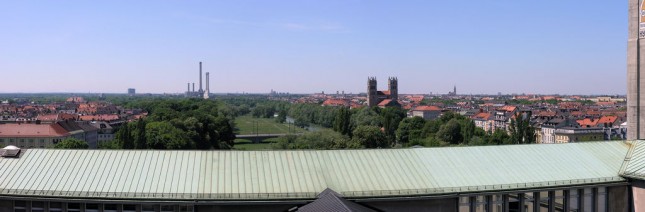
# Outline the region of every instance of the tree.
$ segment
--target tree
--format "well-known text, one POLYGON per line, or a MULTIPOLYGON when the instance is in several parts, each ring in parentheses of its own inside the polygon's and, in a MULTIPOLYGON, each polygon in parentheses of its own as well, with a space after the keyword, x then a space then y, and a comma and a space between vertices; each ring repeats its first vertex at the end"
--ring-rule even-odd
POLYGON ((158 149, 179 149, 190 148, 188 135, 183 131, 173 126, 167 122, 151 122, 146 125, 146 143, 149 148, 158 149))
POLYGON ((517 112, 514 114, 514 118, 512 118, 509 128, 510 138, 512 142, 518 144, 522 144, 535 143, 535 132, 533 128, 530 123, 531 112, 522 112, 524 113, 517 112))
POLYGON ((353 137, 354 141, 360 144, 366 148, 383 148, 390 147, 390 143, 387 142, 385 133, 381 131, 380 127, 374 126, 362 125, 364 126, 358 126, 353 132, 353 137))
POLYGON ((421 133, 424 126, 426 122, 423 118, 417 116, 409 118, 404 118, 399 124, 398 128, 396 132, 396 136, 397 142, 402 143, 400 144, 405 144, 413 140, 421 139, 421 133))
POLYGON ((431 120, 426 122, 423 127, 421 136, 424 137, 430 137, 435 135, 439 130, 443 124, 441 121, 442 120, 436 119, 438 120, 431 120))
POLYGON ((287 112, 286 109, 282 109, 278 111, 278 116, 276 118, 276 122, 281 123, 285 123, 286 121, 287 112))
POLYGON ((380 112, 382 127, 388 141, 392 143, 394 142, 396 138, 396 134, 395 134, 400 122, 405 116, 406 115, 404 111, 398 108, 393 107, 389 107, 381 110, 380 112))
POLYGON ((458 121, 454 119, 449 120, 447 123, 440 127, 439 131, 436 134, 437 139, 447 142, 451 144, 459 144, 463 139, 461 132, 461 127, 458 121))
POLYGON ((336 111, 336 116, 334 121, 334 125, 333 127, 334 131, 341 133, 343 135, 347 135, 348 137, 351 133, 351 112, 348 108, 344 107, 343 107, 336 111))
POLYGON ((230 120, 224 117, 217 117, 214 121, 214 129, 217 134, 211 134, 211 136, 217 136, 217 140, 220 141, 216 144, 218 145, 213 144, 214 147, 218 149, 222 149, 223 146, 220 144, 225 144, 225 146, 232 147, 233 147, 236 136, 234 132, 234 129, 232 125, 230 120))
POLYGON ((147 149, 145 133, 146 123, 143 119, 139 119, 136 123, 134 130, 131 132, 134 143, 134 148, 137 149, 147 149))
POLYGON ((67 138, 60 142, 55 145, 54 148, 59 149, 88 149, 89 147, 87 143, 87 142, 78 139, 72 138, 67 138))
POLYGON ((381 124, 381 118, 378 113, 374 111, 374 109, 367 107, 366 107, 359 109, 357 112, 352 115, 350 121, 351 121, 352 129, 355 129, 360 126, 380 126, 381 124))
POLYGON ((492 134, 490 137, 490 140, 486 143, 491 144, 508 144, 512 143, 510 138, 506 131, 505 131, 501 129, 496 129, 492 134))
POLYGON ((124 123, 117 132, 116 134, 116 138, 118 145, 120 148, 125 149, 134 149, 134 139, 132 135, 131 128, 132 125, 129 123, 124 123))

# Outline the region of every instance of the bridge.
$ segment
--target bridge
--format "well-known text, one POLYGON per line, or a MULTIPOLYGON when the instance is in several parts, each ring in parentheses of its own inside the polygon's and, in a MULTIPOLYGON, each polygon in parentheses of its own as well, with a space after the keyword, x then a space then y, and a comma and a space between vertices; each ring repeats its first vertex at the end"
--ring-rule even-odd
MULTIPOLYGON (((259 143, 266 139, 273 138, 282 137, 290 134, 283 133, 281 134, 252 134, 240 135, 236 135, 236 138, 239 139, 246 139, 250 140, 254 143, 259 143)), ((296 134, 291 134, 294 135, 301 135, 304 133, 298 133, 296 134)))

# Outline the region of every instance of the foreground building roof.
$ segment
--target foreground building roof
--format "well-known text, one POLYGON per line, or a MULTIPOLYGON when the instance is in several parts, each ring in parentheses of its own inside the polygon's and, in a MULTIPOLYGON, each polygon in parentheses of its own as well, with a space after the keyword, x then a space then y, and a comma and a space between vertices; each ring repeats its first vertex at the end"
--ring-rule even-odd
POLYGON ((347 198, 431 196, 444 194, 523 189, 618 182, 627 181, 618 175, 631 144, 623 142, 587 142, 560 144, 398 149, 348 150, 258 151, 175 151, 141 150, 73 150, 35 149, 23 150, 19 158, 0 158, 0 195, 23 196, 46 196, 115 199, 203 200, 262 200, 315 199, 321 191, 330 188, 347 198))
POLYGON ((633 142, 628 154, 625 159, 625 161, 620 173, 624 177, 637 179, 641 180, 645 180, 645 141, 637 141, 633 142))

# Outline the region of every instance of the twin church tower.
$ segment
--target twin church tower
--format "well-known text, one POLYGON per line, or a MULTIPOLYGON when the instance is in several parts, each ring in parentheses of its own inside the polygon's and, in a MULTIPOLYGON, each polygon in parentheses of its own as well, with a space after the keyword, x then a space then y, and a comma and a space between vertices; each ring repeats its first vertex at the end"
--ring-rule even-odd
POLYGON ((384 91, 377 91, 377 81, 375 77, 368 77, 367 88, 367 101, 369 107, 380 106, 394 106, 398 105, 398 79, 395 77, 390 77, 388 80, 388 90, 384 91))

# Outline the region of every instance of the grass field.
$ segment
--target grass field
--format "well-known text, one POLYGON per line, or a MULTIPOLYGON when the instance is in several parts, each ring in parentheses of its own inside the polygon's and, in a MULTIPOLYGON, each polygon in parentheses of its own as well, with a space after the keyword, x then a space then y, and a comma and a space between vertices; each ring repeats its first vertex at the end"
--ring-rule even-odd
POLYGON ((250 141, 242 139, 236 139, 235 142, 233 149, 238 150, 269 150, 273 149, 272 144, 273 146, 273 142, 270 142, 274 139, 266 139, 268 140, 267 142, 257 143, 253 143, 250 141))
POLYGON ((235 124, 238 131, 235 133, 239 135, 256 134, 277 134, 294 133, 298 133, 305 132, 306 130, 296 127, 292 124, 291 125, 284 123, 285 124, 277 123, 274 119, 260 118, 255 118, 249 115, 245 116, 240 116, 235 119, 235 124))

